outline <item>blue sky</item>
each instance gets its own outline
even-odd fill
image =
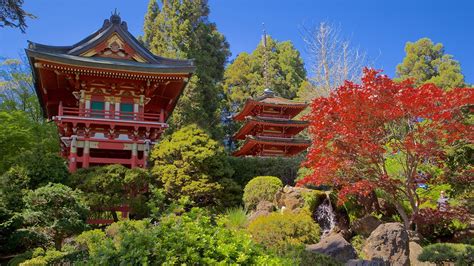
[[[375,66],[382,69],[390,76],[394,76],[396,66],[404,57],[404,46],[407,41],[414,41],[423,37],[429,37],[435,42],[440,42],[444,44],[446,52],[453,55],[460,63],[467,82],[474,83],[474,54],[473,50],[474,36],[471,32],[474,28],[474,1],[408,0],[387,1],[379,0],[324,0],[262,1],[254,0],[210,0],[211,15],[210,20],[216,23],[219,29],[226,37],[230,44],[233,59],[240,52],[253,50],[261,38],[262,28],[261,23],[265,22],[268,33],[278,40],[291,40],[302,54],[304,60],[308,59],[300,33],[301,25],[316,25],[323,20],[340,26],[343,35],[351,37],[352,44],[367,52],[368,57],[375,60]],[[142,32],[143,17],[146,11],[148,1],[130,0],[86,0],[67,1],[63,0],[26,0],[24,6],[26,10],[36,15],[37,19],[28,21],[29,26],[26,34],[22,34],[18,29],[0,28],[0,57],[19,57],[26,45],[26,40],[53,45],[67,45],[75,43],[96,30],[101,26],[104,19],[109,17],[112,10],[117,8],[123,19],[127,21],[130,31],[137,36]]]

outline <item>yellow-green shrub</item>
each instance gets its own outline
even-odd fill
[[[272,213],[266,216],[261,216],[252,221],[248,226],[248,230],[254,240],[263,245],[269,249],[281,254],[287,249],[292,246],[304,244],[313,244],[318,242],[320,238],[320,228],[318,224],[314,222],[308,213],[304,212],[295,213],[289,212],[282,213]]]
[[[257,176],[248,182],[244,189],[243,200],[247,209],[251,209],[255,208],[260,201],[265,200],[269,201],[273,201],[275,195],[278,190],[282,188],[283,184],[279,178],[272,176]]]

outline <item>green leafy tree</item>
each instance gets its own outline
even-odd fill
[[[238,55],[236,59],[227,67],[224,76],[224,81],[223,88],[227,96],[228,106],[231,111],[235,111],[242,106],[247,98],[261,95],[266,87],[266,83],[264,73],[265,55],[267,58],[268,85],[274,92],[283,97],[293,99],[296,95],[300,86],[306,78],[306,73],[303,61],[298,50],[293,45],[291,41],[279,42],[267,35],[266,47],[261,41],[254,51],[250,54],[244,52]]]
[[[42,236],[46,239],[53,242],[57,250],[61,250],[63,240],[67,237],[82,232],[86,227],[86,221],[88,212],[88,208],[81,196],[80,192],[61,184],[55,184],[51,183],[45,186],[29,192],[23,199],[26,206],[22,213],[22,217],[26,226],[25,230],[30,231]]]
[[[439,43],[435,44],[428,38],[422,38],[415,42],[407,42],[405,49],[406,55],[402,62],[397,67],[396,72],[399,79],[401,80],[409,78],[413,79],[416,86],[427,83],[433,83],[439,87],[446,89],[465,87],[464,79],[459,62],[453,59],[453,56],[445,53],[443,44]]]
[[[184,196],[187,196],[198,205],[202,206],[215,202],[223,187],[219,182],[222,178],[229,177],[232,173],[221,145],[215,141],[207,134],[196,125],[189,125],[177,131],[163,140],[157,145],[153,149],[151,158],[154,162],[152,173],[158,182],[165,190],[168,197],[172,199],[178,199]]]
[[[145,217],[148,212],[145,205],[146,199],[143,193],[150,179],[147,171],[139,168],[129,169],[121,165],[109,165],[101,167],[95,167],[87,169],[80,169],[72,175],[72,186],[81,190],[87,195],[87,202],[93,211],[102,211],[120,206],[125,204],[131,206],[131,215],[137,218]],[[118,217],[116,212],[112,210],[111,214],[114,221],[118,221]]]
[[[219,113],[221,100],[221,91],[218,84],[222,79],[224,71],[224,66],[230,53],[228,44],[225,38],[218,30],[214,23],[209,22],[209,7],[206,0],[180,0],[162,1],[159,6],[155,0],[151,0],[145,18],[143,42],[154,54],[174,58],[190,58],[195,59],[196,71],[187,86],[170,120],[171,128],[178,128],[191,123],[196,123],[200,126],[209,130],[216,135],[220,121]]]
[[[0,110],[7,111],[24,111],[32,121],[39,122],[43,122],[43,118],[41,112],[39,103],[35,91],[32,80],[31,70],[28,65],[23,62],[25,60],[9,59],[0,62]]]

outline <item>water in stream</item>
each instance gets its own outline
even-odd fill
[[[322,238],[326,237],[331,231],[335,226],[336,224],[335,214],[328,194],[327,193],[326,198],[323,202],[319,205],[314,214],[314,218],[320,226],[322,234],[321,237]]]

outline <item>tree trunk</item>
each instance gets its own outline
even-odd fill
[[[403,208],[403,207],[399,202],[395,201],[394,202],[395,208],[396,208],[402,219],[406,230],[409,230],[410,226],[410,220],[408,216]]]
[[[56,250],[61,251],[62,245],[62,239],[63,241],[62,237],[55,237],[54,241],[55,247]]]

